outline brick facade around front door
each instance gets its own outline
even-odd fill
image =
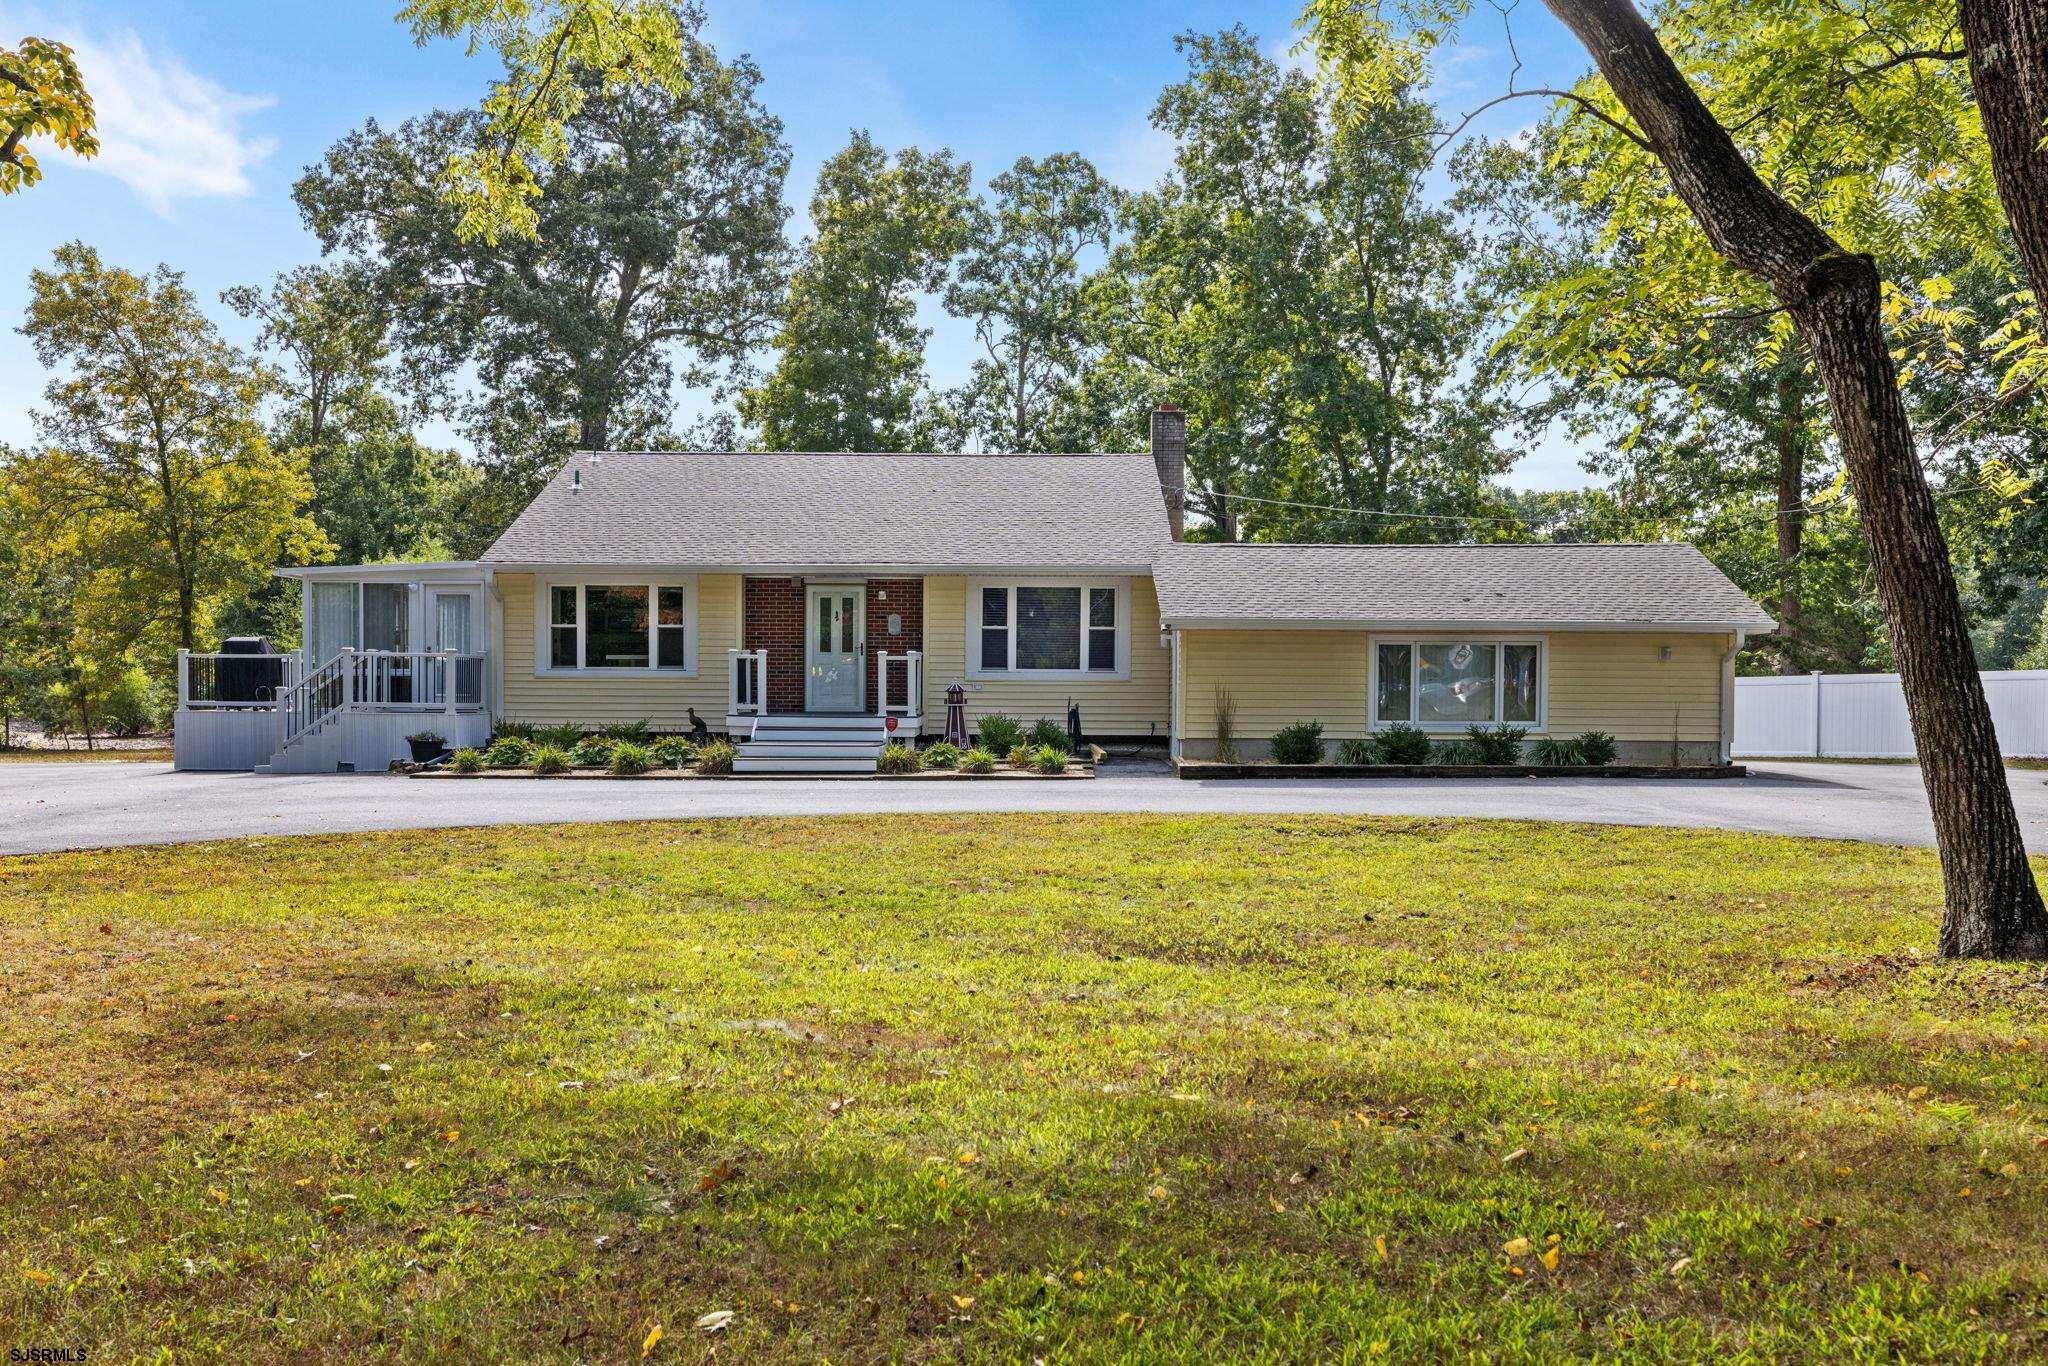
[[[792,577],[747,577],[743,586],[742,648],[768,651],[767,701],[771,712],[780,714],[804,712],[807,634],[805,580]],[[875,710],[878,656],[883,650],[893,655],[922,649],[923,580],[914,578],[865,579],[866,710]]]

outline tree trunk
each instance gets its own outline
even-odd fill
[[[2048,149],[2041,144],[2048,133],[2048,9],[2038,0],[1960,0],[1960,16],[1973,88],[1990,149],[1995,181],[2037,305],[2048,312]]]
[[[1796,562],[1802,547],[1804,519],[1805,421],[1801,370],[1787,365],[1781,366],[1775,380],[1777,402],[1773,430],[1777,459],[1775,523],[1779,576],[1778,619],[1786,626],[1799,622],[1800,598],[1796,580]]]
[[[1767,281],[1798,327],[1822,380],[1859,509],[1899,665],[1940,850],[1946,896],[1939,945],[1944,956],[2048,957],[2048,917],[2029,865],[1945,545],[1882,329],[1878,270],[1869,256],[1850,254],[1761,180],[1686,81],[1630,0],[1545,0],[1550,9],[1583,43],[1718,252],[1737,266]],[[2003,0],[2008,8],[2030,6],[2035,0]]]

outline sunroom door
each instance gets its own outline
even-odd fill
[[[864,707],[865,642],[864,638],[865,588],[860,585],[810,585],[806,597],[806,710],[818,712],[861,712]]]
[[[436,651],[452,651],[460,655],[480,655],[482,626],[481,591],[474,588],[432,589],[427,624],[431,638],[429,647]],[[457,660],[457,701],[461,704],[481,703],[482,658]]]

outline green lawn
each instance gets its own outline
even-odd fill
[[[9,1345],[89,1344],[93,1355],[603,1359],[681,1359],[1137,1359],[1547,1357],[2027,1358],[2048,1351],[2048,997],[2039,967],[1931,963],[1939,877],[1927,852],[1722,834],[1451,821],[997,816],[647,824],[337,837],[0,860],[0,1321]],[[692,1326],[714,1310],[733,1314],[715,1337]]]
[[[113,761],[167,763],[174,761],[172,746],[164,745],[159,747],[119,749],[52,749],[0,748],[0,762],[60,762]]]

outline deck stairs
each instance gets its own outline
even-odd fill
[[[772,714],[753,718],[751,736],[740,741],[734,763],[735,773],[874,773],[888,738],[884,718],[872,715],[830,715]]]

